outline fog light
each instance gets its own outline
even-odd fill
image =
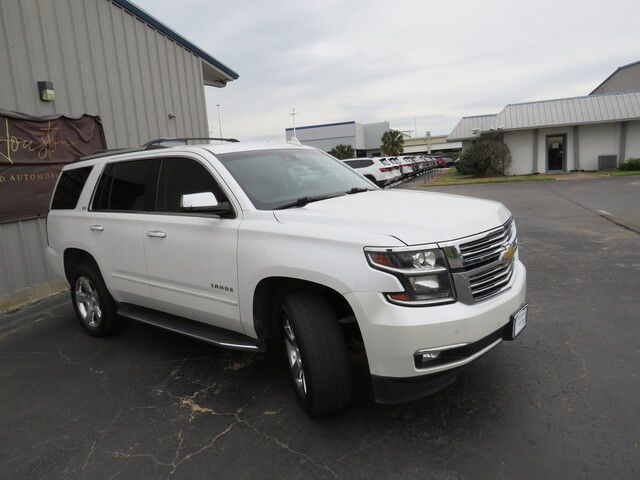
[[[437,350],[426,350],[422,351],[418,351],[414,356],[415,366],[419,369],[428,367],[438,363],[438,361],[442,352]]]
[[[423,362],[437,359],[440,355],[440,351],[436,351],[432,352],[428,352],[422,353],[422,360]]]

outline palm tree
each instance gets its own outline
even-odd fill
[[[350,145],[342,144],[337,144],[333,149],[329,151],[329,154],[341,160],[346,159],[355,158],[355,152],[354,148]]]
[[[401,132],[397,130],[390,129],[383,134],[381,138],[381,149],[383,154],[390,155],[397,155],[402,154],[404,150],[403,148],[404,138]]]

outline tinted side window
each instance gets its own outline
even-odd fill
[[[126,211],[148,211],[152,210],[156,184],[159,161],[152,159],[112,163],[107,166],[104,171],[97,189],[94,201],[93,210]]]
[[[54,195],[51,208],[54,209],[75,209],[80,195],[83,189],[87,179],[93,167],[89,166],[65,171],[62,172]]]
[[[346,164],[355,169],[361,168],[365,168],[370,166],[374,163],[372,162],[374,161],[366,159],[364,160],[349,160],[345,161]]]
[[[194,193],[211,192],[215,195],[218,202],[223,202],[227,201],[226,197],[208,170],[201,164],[195,160],[184,158],[165,158],[162,162],[158,186],[157,201],[157,212],[166,212],[176,213],[184,211],[180,208],[181,196]]]

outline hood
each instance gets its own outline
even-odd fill
[[[408,245],[431,243],[448,241],[475,234],[500,226],[510,218],[510,211],[500,203],[492,201],[441,193],[400,190],[376,190],[355,194],[342,196],[311,203],[303,207],[274,211],[274,215],[279,222],[287,224],[309,224],[341,229],[353,229],[369,233],[393,236]]]

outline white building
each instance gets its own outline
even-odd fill
[[[297,139],[302,143],[328,152],[339,144],[351,145],[356,151],[356,157],[368,157],[380,154],[381,138],[385,131],[390,129],[388,121],[364,124],[353,121],[299,127],[295,129]],[[285,132],[287,142],[293,137],[293,128],[287,128]]]
[[[463,117],[448,137],[449,141],[463,141],[463,150],[474,137],[497,136],[510,148],[512,164],[508,173],[513,175],[580,170],[595,170],[614,167],[631,158],[640,157],[640,62],[621,67],[588,96],[547,100],[506,105],[498,114],[473,117]]]
[[[403,148],[404,154],[439,154],[455,156],[459,154],[462,147],[462,142],[458,141],[449,141],[446,135],[430,135],[432,136],[412,137],[405,138]]]

